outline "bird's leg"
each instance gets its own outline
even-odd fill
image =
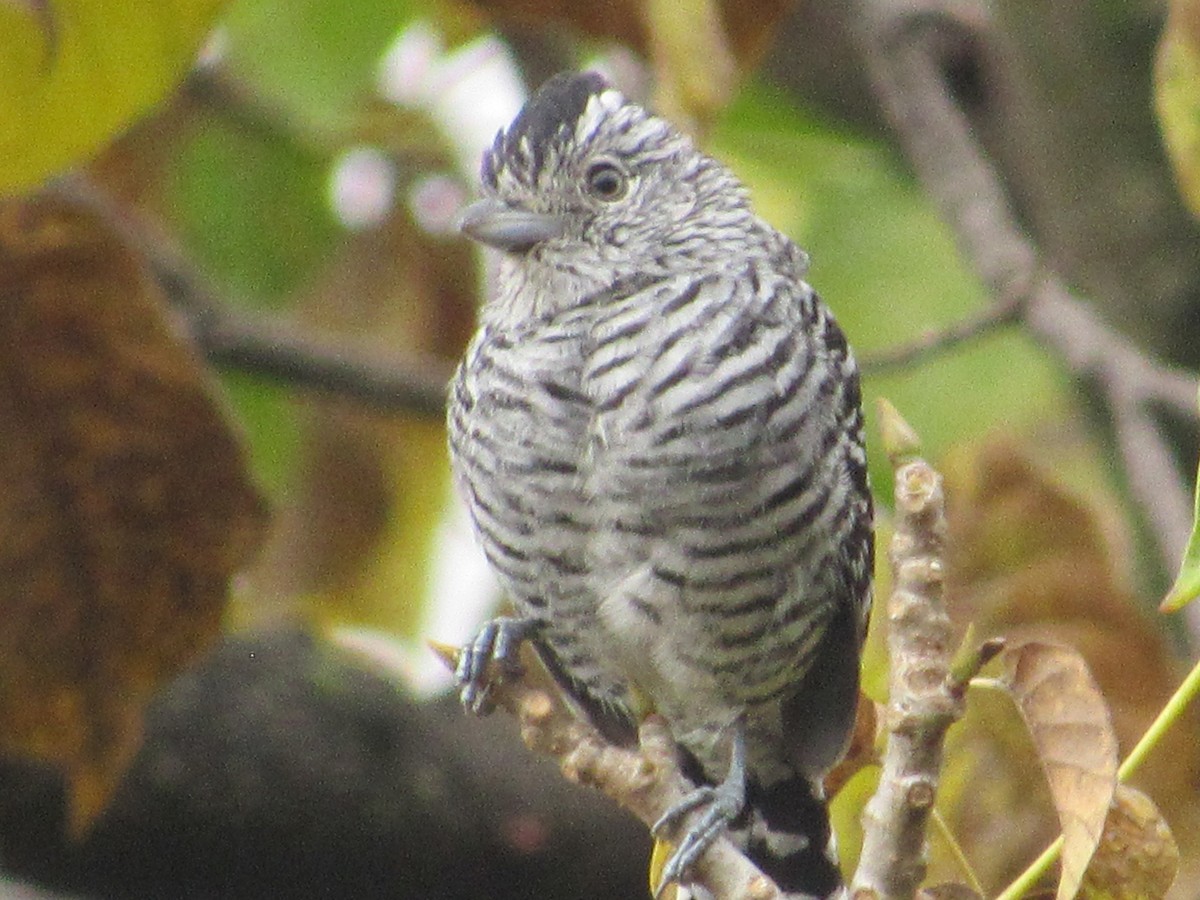
[[[519,651],[521,643],[541,627],[541,621],[529,618],[499,617],[485,623],[473,640],[462,648],[455,673],[460,689],[460,700],[469,711],[479,714],[489,711],[488,698],[490,682],[488,671],[490,663],[494,662],[499,668],[502,676],[516,677],[521,674]]]
[[[671,882],[681,883],[692,865],[743,811],[746,801],[746,744],[743,724],[740,719],[734,723],[730,768],[724,780],[716,786],[703,786],[694,790],[665,812],[652,828],[651,833],[658,839],[677,828],[684,816],[701,807],[705,807],[703,814],[686,832],[663,868],[660,881],[655,893],[656,900]]]

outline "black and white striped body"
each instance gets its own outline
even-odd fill
[[[750,814],[731,828],[760,863],[797,851],[820,870],[829,834],[817,788],[820,775],[839,758],[854,717],[859,651],[870,597],[871,532],[857,373],[844,338],[822,303],[803,280],[804,254],[750,213],[731,175],[672,133],[665,151],[684,160],[701,185],[705,179],[728,179],[732,195],[728,211],[714,205],[706,227],[667,235],[636,265],[611,264],[605,247],[575,261],[537,250],[505,259],[498,293],[460,367],[450,397],[450,448],[458,487],[465,496],[489,560],[521,615],[541,623],[536,645],[583,708],[611,738],[632,738],[636,720],[652,709],[667,719],[697,781],[716,783],[729,766],[732,728],[741,727],[746,737]],[[794,887],[825,895],[837,877],[826,867]]]

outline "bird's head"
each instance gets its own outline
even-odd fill
[[[537,270],[560,281],[567,277],[582,291],[635,275],[671,274],[720,259],[721,241],[735,235],[744,238],[753,218],[742,186],[726,168],[698,151],[690,140],[669,123],[628,100],[595,73],[564,73],[551,78],[532,96],[510,127],[500,132],[484,157],[481,174],[484,197],[465,211],[461,227],[468,236],[506,252],[510,265],[538,281]]]

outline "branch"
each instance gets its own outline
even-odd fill
[[[518,719],[524,741],[531,750],[555,759],[566,779],[595,788],[624,807],[649,828],[689,793],[693,787],[678,770],[674,742],[663,718],[648,716],[639,729],[639,747],[625,748],[608,743],[591,725],[576,717],[561,699],[561,695],[529,652],[527,670],[521,677],[492,680],[488,698]],[[710,891],[713,900],[775,900],[783,896],[778,887],[737,849],[727,837],[722,836],[699,858],[689,872],[689,886]],[[433,649],[452,670],[457,665],[457,649],[433,644]]]
[[[87,179],[68,176],[53,187],[58,194],[93,209],[140,255],[181,318],[182,325],[201,353],[212,362],[226,369],[278,380],[292,387],[353,400],[381,411],[414,413],[440,419],[444,415],[446,394],[452,366],[440,357],[377,350],[362,340],[318,333],[281,319],[255,315],[236,308],[212,289],[173,243]]]
[[[882,374],[894,369],[910,366],[984,336],[1002,326],[1020,322],[1024,312],[1026,296],[1016,295],[995,302],[980,312],[942,329],[927,332],[909,343],[870,354],[860,359],[861,367],[866,374]]]
[[[1088,305],[1072,295],[1058,277],[1039,268],[1037,250],[1019,228],[997,174],[973,136],[967,116],[959,106],[946,75],[946,61],[952,57],[960,67],[964,58],[979,67],[995,66],[994,54],[980,52],[986,39],[986,12],[974,6],[947,0],[860,0],[863,50],[875,92],[917,174],[956,235],[962,252],[999,302],[992,323],[1004,322],[1009,305],[1022,312],[1022,324],[1076,375],[1093,381],[1111,411],[1119,452],[1133,496],[1146,517],[1164,562],[1173,569],[1190,533],[1192,515],[1186,483],[1150,410],[1158,404],[1192,420],[1196,419],[1196,377],[1154,361],[1102,321]],[[1200,633],[1200,607],[1193,611],[1192,633]],[[954,343],[932,341],[934,349]]]
[[[213,306],[189,317],[188,324],[193,340],[210,361],[229,370],[275,379],[289,386],[356,401],[380,411],[413,413],[440,419],[445,413],[446,391],[452,368],[440,357],[373,352],[364,342],[300,329],[288,323]]]
[[[890,405],[881,405],[881,432],[895,471],[895,527],[889,553],[894,585],[888,603],[889,697],[886,722],[888,738],[883,757],[879,786],[863,812],[864,837],[859,865],[852,881],[851,896],[858,900],[913,897],[924,876],[926,828],[934,803],[941,765],[943,739],[949,726],[964,713],[964,685],[985,656],[978,654],[968,663],[956,662],[952,640],[952,627],[942,601],[945,518],[941,477],[923,460],[912,457],[917,438]]]

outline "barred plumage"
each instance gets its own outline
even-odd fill
[[[484,662],[527,633],[567,691],[612,740],[633,740],[636,721],[652,708],[667,719],[697,786],[716,833],[724,827],[793,896],[827,896],[838,884],[819,778],[840,756],[854,719],[860,649],[870,603],[871,517],[856,366],[837,324],[803,277],[807,257],[754,215],[737,180],[664,121],[629,103],[595,75],[567,75],[549,81],[484,157],[485,200],[466,213],[464,231],[506,251],[498,286],[452,386],[449,420],[453,468],[486,552],[522,619],[486,630],[460,670],[467,703],[479,705]],[[696,833],[672,862],[678,879],[710,836]]]

